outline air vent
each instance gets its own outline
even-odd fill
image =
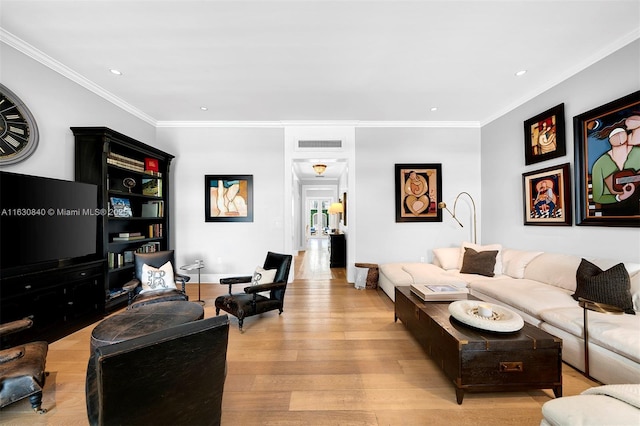
[[[342,140],[298,140],[298,148],[301,149],[342,149]]]

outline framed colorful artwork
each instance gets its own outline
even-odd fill
[[[396,222],[442,222],[442,211],[436,207],[442,199],[442,179],[441,164],[395,164],[395,186]]]
[[[253,222],[253,175],[205,175],[205,222]]]
[[[565,123],[564,116],[564,104],[560,104],[529,119],[524,122],[525,150],[525,164],[528,165],[560,157],[566,155]]]
[[[640,90],[631,94],[574,117],[576,192],[576,206],[577,214],[576,221],[578,225],[615,226],[640,227]]]
[[[524,225],[543,225],[570,226],[572,222],[570,171],[570,164],[564,164],[526,173],[523,174],[524,214]]]

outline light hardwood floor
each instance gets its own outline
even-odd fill
[[[228,373],[224,389],[222,425],[540,425],[542,404],[554,397],[550,390],[496,393],[467,393],[461,406],[456,403],[454,388],[407,332],[401,322],[394,323],[393,302],[380,290],[358,290],[346,282],[344,269],[329,269],[326,246],[320,245],[295,258],[296,280],[288,287],[283,315],[274,312],[246,319],[243,334],[239,333],[235,318],[231,319],[228,355]],[[45,385],[43,406],[50,411],[43,415],[34,414],[26,399],[0,410],[0,425],[87,425],[84,384],[89,350],[91,326],[50,344],[46,367],[50,374]],[[563,370],[564,395],[574,395],[596,384],[565,364]],[[206,317],[215,315],[213,301],[216,296],[225,292],[226,288],[217,284],[203,284],[202,289]],[[189,284],[188,290],[191,300],[197,299],[197,284]]]

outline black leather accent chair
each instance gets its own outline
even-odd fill
[[[48,410],[41,408],[42,400],[42,390],[44,386],[46,374],[45,368],[48,345],[47,341],[38,341],[14,346],[0,351],[0,409],[28,396],[33,410],[41,414]],[[0,338],[4,336],[30,328],[33,323],[32,318],[25,318],[0,325]]]
[[[268,252],[262,269],[278,269],[272,283],[255,285],[244,287],[244,293],[232,294],[232,286],[236,284],[251,283],[253,276],[231,277],[220,279],[220,284],[229,286],[229,294],[217,297],[215,301],[216,315],[222,310],[227,312],[238,318],[239,328],[242,333],[244,318],[273,310],[279,310],[280,315],[283,311],[284,297],[292,260],[291,255]],[[269,291],[269,298],[258,293]]]
[[[172,301],[187,301],[188,297],[186,294],[185,284],[189,281],[190,277],[186,275],[179,274],[176,269],[173,249],[149,253],[134,253],[135,274],[133,279],[122,287],[128,291],[128,308],[133,308],[147,304],[159,302]],[[146,264],[155,268],[159,268],[169,261],[172,263],[176,285],[181,282],[181,289],[163,289],[153,290],[141,293],[142,287],[141,282],[144,278],[142,274],[143,265]]]
[[[229,318],[225,315],[187,323],[114,344],[97,347],[89,359],[86,378],[86,401],[89,424],[96,425],[219,425],[221,421],[221,410],[224,384],[226,376],[226,361],[229,327]]]

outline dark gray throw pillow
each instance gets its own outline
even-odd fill
[[[589,261],[582,259],[576,273],[576,290],[572,297],[576,300],[581,297],[596,302],[611,305],[623,309],[625,313],[634,314],[632,297],[630,291],[630,277],[622,262],[604,271]]]
[[[487,251],[481,251],[479,252],[466,246],[462,266],[460,273],[476,274],[490,277],[494,277],[494,269],[498,252],[497,250]]]

